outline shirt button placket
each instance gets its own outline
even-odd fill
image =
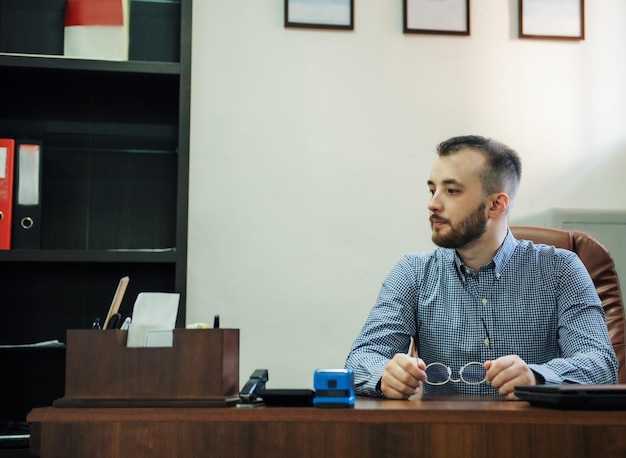
[[[485,346],[488,347],[489,347],[490,343],[490,341],[489,337],[486,336],[483,341]],[[488,304],[488,300],[485,298],[484,297],[481,301],[483,306],[486,307]],[[484,317],[484,314],[483,315]]]

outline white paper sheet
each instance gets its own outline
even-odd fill
[[[146,347],[147,335],[149,331],[172,331],[175,326],[180,297],[179,293],[166,293],[144,292],[139,294],[134,305],[132,320],[128,333],[127,347]]]

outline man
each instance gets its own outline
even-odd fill
[[[514,238],[508,227],[508,214],[517,192],[521,176],[521,161],[516,152],[501,143],[479,136],[454,137],[439,145],[428,183],[431,196],[428,207],[433,241],[438,247],[434,252],[409,254],[395,266],[383,284],[377,300],[361,332],[352,345],[345,367],[354,369],[357,394],[407,400],[422,387],[424,393],[447,394],[499,394],[510,400],[516,399],[513,388],[519,385],[571,383],[598,384],[617,383],[618,363],[608,335],[603,309],[588,273],[579,258],[571,252]],[[406,353],[414,336],[416,357]]]

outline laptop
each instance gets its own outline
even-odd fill
[[[520,399],[536,406],[560,409],[603,410],[626,410],[626,384],[602,385],[587,385],[566,384],[562,385],[549,385],[515,386],[515,395]]]

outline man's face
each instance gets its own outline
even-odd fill
[[[484,166],[485,160],[481,154],[472,150],[464,150],[449,156],[438,157],[432,168],[428,184],[432,196],[428,206],[430,213],[430,220],[432,232],[432,239],[435,244],[448,248],[462,248],[478,239],[485,233],[487,226],[486,200],[483,195],[482,186],[479,175],[479,170]]]

